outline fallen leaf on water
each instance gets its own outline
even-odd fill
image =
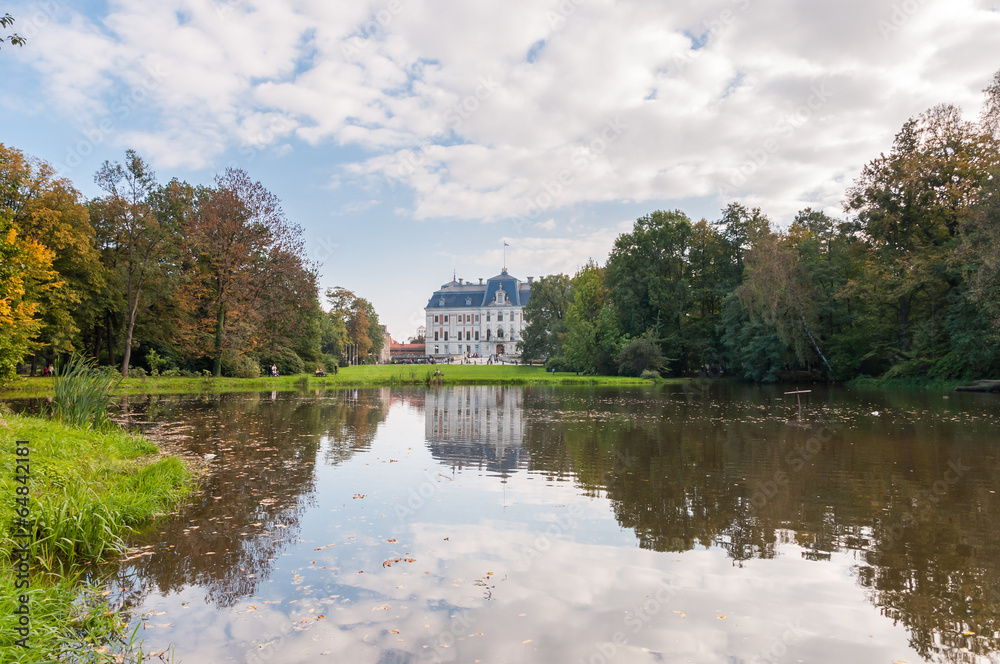
[[[398,634],[400,633],[399,630],[389,630],[389,633],[394,634]]]
[[[532,639],[528,639],[524,641],[523,640],[522,645],[525,644],[529,643],[533,640]]]
[[[717,614],[717,618],[721,620],[721,619],[725,619],[727,617],[723,614]]]
[[[682,610],[674,610],[673,612],[680,615],[682,618],[686,617],[686,612]]]
[[[375,607],[372,609],[373,611],[378,610],[388,610],[391,608],[387,605],[383,605],[381,606]]]

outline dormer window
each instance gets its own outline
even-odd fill
[[[439,306],[442,306],[442,308],[445,304],[445,300],[442,296],[439,300]]]
[[[471,306],[472,302],[472,301],[471,297],[467,297],[465,303],[467,306]]]

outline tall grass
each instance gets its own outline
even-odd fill
[[[51,417],[70,425],[97,429],[105,427],[108,421],[108,409],[111,393],[123,379],[115,370],[101,369],[95,366],[93,361],[79,354],[75,353],[59,367],[53,384],[55,395],[49,409]]]
[[[117,662],[110,653],[129,653],[130,662],[142,648],[125,631],[125,624],[92,589],[75,581],[84,562],[96,560],[122,548],[125,537],[159,515],[171,511],[190,490],[190,471],[177,458],[157,456],[158,448],[146,440],[117,428],[95,431],[41,418],[0,413],[0,458],[13,458],[16,441],[29,441],[31,463],[28,529],[31,534],[31,592],[32,650],[25,652],[13,645],[14,634],[7,623],[21,590],[14,588],[15,575],[11,573],[12,547],[25,541],[15,537],[14,510],[0,508],[0,663],[53,661],[68,662]],[[0,473],[0,496],[13,496],[16,484],[12,473]]]

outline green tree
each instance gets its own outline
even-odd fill
[[[576,370],[608,374],[615,372],[614,359],[620,349],[622,341],[621,327],[613,304],[609,301],[607,288],[605,284],[605,270],[590,260],[573,278],[572,287],[573,299],[568,308],[566,318],[567,331],[563,348],[566,361]]]
[[[525,360],[553,358],[561,355],[562,339],[566,333],[566,315],[571,299],[571,278],[563,273],[540,278],[531,285],[531,295],[524,309],[524,315],[527,322],[518,345]]]
[[[95,176],[95,181],[107,195],[91,203],[91,211],[97,223],[99,240],[107,246],[124,291],[126,324],[121,375],[128,376],[135,325],[140,311],[147,302],[145,287],[162,274],[163,255],[176,234],[152,213],[151,197],[157,186],[154,173],[147,163],[133,150],[126,150],[126,164],[105,162]]]

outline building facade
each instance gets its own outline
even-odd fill
[[[523,310],[529,298],[533,276],[525,282],[509,275],[505,267],[501,273],[487,280],[480,279],[478,284],[454,279],[433,293],[426,307],[425,339],[426,355],[438,359],[472,356],[486,357],[496,355],[510,358],[520,356],[516,344],[520,339],[525,323]]]

